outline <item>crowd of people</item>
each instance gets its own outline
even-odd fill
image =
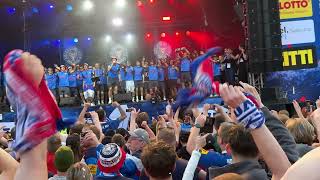
[[[164,113],[155,118],[149,123],[149,114],[133,108],[130,114],[130,121],[128,129],[118,128],[127,115],[118,102],[112,102],[112,106],[119,109],[120,115],[117,119],[110,119],[106,117],[106,113],[101,109],[89,112],[90,103],[86,103],[76,122],[69,123],[61,121],[61,116],[43,80],[44,69],[39,59],[35,56],[25,53],[20,56],[17,52],[12,52],[4,63],[9,100],[17,112],[17,118],[16,127],[9,132],[1,128],[0,138],[2,146],[0,150],[0,179],[11,179],[22,180],[26,179],[41,180],[47,179],[54,180],[99,180],[106,179],[119,180],[123,179],[178,180],[206,179],[223,180],[262,180],[266,179],[285,180],[299,180],[303,179],[314,180],[320,179],[318,169],[320,158],[320,99],[316,103],[316,108],[302,107],[295,100],[293,103],[296,113],[292,114],[285,110],[278,111],[269,110],[262,102],[259,94],[254,87],[242,82],[238,85],[220,84],[219,93],[228,109],[226,112],[221,106],[213,104],[205,104],[201,112],[197,107],[199,102],[194,102],[190,107],[173,109],[174,102],[169,102]],[[217,113],[212,117],[208,116],[209,109],[214,109]],[[24,94],[19,92],[29,92]]]
[[[57,99],[72,96],[76,96],[80,98],[82,102],[88,99],[97,105],[104,104],[110,104],[114,99],[114,95],[120,93],[131,93],[133,102],[144,101],[146,94],[150,94],[159,99],[165,100],[175,98],[179,89],[192,86],[192,74],[190,68],[193,60],[204,53],[203,51],[190,53],[185,47],[176,50],[176,55],[175,59],[171,60],[148,61],[144,59],[137,61],[133,65],[129,62],[125,64],[119,64],[117,58],[111,58],[111,64],[107,65],[96,63],[93,67],[87,64],[79,65],[74,64],[68,67],[64,65],[59,66],[55,65],[55,67],[46,69],[46,80],[51,91],[55,95]],[[212,66],[214,70],[214,77],[216,81],[227,82],[234,85],[236,81],[235,77],[239,77],[237,81],[247,82],[248,76],[248,58],[242,45],[239,45],[239,54],[233,56],[233,51],[227,47],[221,56],[216,55],[211,58]]]

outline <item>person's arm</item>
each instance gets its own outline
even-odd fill
[[[120,115],[119,120],[124,121],[122,120],[126,119],[127,116],[125,112],[121,106],[118,102],[113,102],[112,105],[114,107],[118,108],[118,109],[120,113]]]
[[[210,104],[204,104],[203,107],[203,116],[204,114],[207,118],[208,116],[208,112],[211,106]]]
[[[91,112],[90,112],[94,125],[96,126],[100,133],[100,137],[99,141],[101,142],[104,137],[103,131],[102,130],[101,123],[100,123],[98,114],[94,111],[93,111]]]
[[[78,121],[75,123],[80,124],[85,124],[85,120],[84,117],[87,112],[88,108],[90,107],[90,103],[85,103],[83,108],[78,118]]]
[[[186,149],[190,155],[191,153],[192,155],[193,150],[197,149],[196,148],[196,142],[197,138],[199,135],[200,131],[200,127],[203,127],[206,121],[206,116],[204,115],[200,115],[196,118],[195,125],[195,126],[191,128],[190,133],[187,144]]]
[[[19,164],[18,163],[17,161],[10,156],[10,154],[9,154],[2,149],[0,147],[0,179],[7,180],[13,180],[17,169]]]
[[[155,140],[156,138],[156,137],[153,131],[151,130],[146,121],[143,121],[141,125],[141,127],[143,127],[147,132],[149,136],[150,140]]]
[[[293,100],[293,105],[296,112],[299,117],[299,118],[304,119],[305,119],[305,118],[302,113],[301,108],[299,104],[296,100]]]
[[[319,167],[320,163],[320,148],[316,148],[306,154],[289,168],[281,180],[319,180],[320,178]]]
[[[261,155],[273,174],[273,179],[280,180],[287,170],[291,165],[288,159],[283,150],[277,141],[266,126],[264,125],[265,119],[264,114],[243,94],[239,87],[228,86],[227,84],[223,84],[220,88],[220,94],[226,104],[230,106],[235,109],[235,113],[237,117],[237,122],[243,125],[247,128],[251,130],[251,134]]]
[[[206,139],[207,135],[204,136],[196,138],[196,145],[195,150],[193,150],[191,157],[188,162],[187,166],[184,172],[182,180],[193,180],[194,176],[194,174],[198,165],[199,159],[200,161],[201,153],[198,151],[206,145]]]
[[[136,119],[139,113],[140,113],[140,108],[137,112],[135,108],[133,108],[132,112],[131,110],[130,124],[129,131],[132,132],[136,129],[137,125],[136,123]]]
[[[316,109],[311,115],[310,118],[315,128],[317,136],[318,141],[320,142],[320,108]]]

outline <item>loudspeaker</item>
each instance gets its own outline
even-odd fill
[[[75,106],[80,105],[79,99],[76,97],[67,97],[63,98],[60,98],[59,105],[62,106]]]
[[[287,103],[288,101],[287,97],[286,97],[285,93],[282,92],[280,87],[271,87],[269,88],[262,88],[261,91],[261,98],[262,102],[267,103],[265,104],[282,103]]]
[[[132,102],[132,94],[130,93],[121,93],[123,94],[118,94],[114,95],[114,101],[116,101],[120,103],[123,103]]]
[[[244,0],[245,4],[245,21],[247,26],[245,30],[246,34],[247,45],[249,61],[249,68],[251,72],[261,73],[268,72],[278,71],[283,70],[282,61],[282,50],[280,22],[279,4],[279,0],[266,1],[264,0]]]

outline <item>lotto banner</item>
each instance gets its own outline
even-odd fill
[[[309,17],[313,16],[312,0],[279,0],[280,15],[280,19],[287,19],[298,18]]]

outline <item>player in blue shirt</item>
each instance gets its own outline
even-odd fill
[[[177,91],[177,83],[179,72],[179,68],[175,65],[173,59],[172,61],[171,59],[170,64],[168,68],[168,84],[170,91],[171,97],[176,97]]]
[[[159,60],[158,67],[158,75],[159,83],[158,81],[159,89],[160,90],[162,94],[163,100],[166,100],[166,91],[165,76],[165,69],[163,65],[162,65],[160,61]]]
[[[123,92],[126,90],[126,78],[125,80],[126,76],[126,66],[123,64],[119,65],[121,66],[119,73],[120,77],[119,81],[120,83],[120,91]]]
[[[191,85],[191,78],[190,69],[191,61],[189,57],[189,52],[186,48],[182,48],[181,51],[182,56],[180,60],[180,69],[181,77],[180,77],[182,88],[185,88],[187,83],[188,84]]]
[[[112,63],[108,68],[108,80],[109,92],[108,90],[109,102],[107,103],[111,104],[113,96],[114,95],[118,93],[119,79],[120,64],[117,62],[117,58],[114,57],[111,59]]]
[[[83,91],[83,78],[82,74],[83,70],[83,66],[77,65],[76,67],[77,71],[76,69],[77,77],[77,86],[78,94],[81,99],[82,102],[84,102]]]
[[[215,56],[213,59],[212,64],[213,64],[214,76],[214,80],[217,81],[221,82],[221,65],[219,61],[218,57]]]
[[[69,85],[70,89],[71,97],[77,96],[77,74],[75,70],[75,69],[74,65],[73,67],[69,67],[69,76],[68,74],[69,78],[68,76],[69,81]]]
[[[96,100],[98,105],[103,104],[104,104],[104,85],[102,83],[103,78],[104,74],[104,72],[99,63],[97,63],[96,62],[95,67],[93,71],[95,82],[95,90]]]
[[[103,71],[103,76],[101,76],[100,80],[103,87],[103,91],[101,95],[102,95],[101,100],[102,98],[102,103],[103,105],[106,101],[107,97],[108,92],[107,94],[108,89],[107,82],[107,66],[103,65],[101,66],[103,67],[101,67]]]
[[[126,72],[125,78],[126,84],[126,91],[127,93],[131,93],[132,95],[132,101],[134,101],[134,94],[135,90],[134,79],[134,68],[132,67],[130,62],[127,63]]]
[[[138,61],[137,60],[136,65],[134,68],[134,78],[135,90],[136,100],[138,103],[139,99],[139,89],[140,91],[140,95],[141,99],[139,100],[143,100],[143,79],[144,69],[141,65],[140,61]]]
[[[93,71],[91,65],[89,68],[88,64],[85,63],[84,65],[84,69],[82,73],[83,81],[83,86],[84,98],[86,101],[91,103],[93,101],[94,97],[94,82],[92,80],[93,75]]]
[[[63,65],[61,65],[61,71],[57,73],[58,78],[58,82],[59,92],[60,98],[67,97],[71,96],[70,95],[69,82],[68,73],[66,67]]]
[[[148,83],[150,94],[155,94],[158,90],[158,84],[159,76],[158,67],[153,63],[155,62],[151,61],[149,66],[147,70],[148,70],[149,83]]]
[[[48,87],[54,96],[57,98],[57,74],[55,74],[54,75],[53,70],[52,68],[48,68],[48,71],[46,75],[45,76],[45,77]]]

